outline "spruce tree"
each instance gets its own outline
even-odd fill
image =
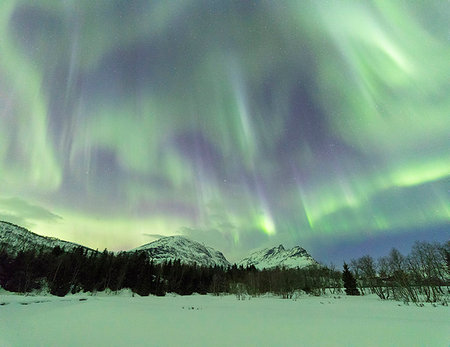
[[[343,269],[342,278],[344,283],[345,291],[347,295],[360,295],[356,285],[356,280],[353,275],[350,271],[347,264],[345,263],[344,262]]]

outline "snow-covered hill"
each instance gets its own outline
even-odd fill
[[[230,264],[222,253],[210,247],[207,247],[195,241],[190,240],[182,236],[168,236],[170,237],[165,237],[131,250],[130,252],[139,251],[143,251],[147,252],[150,258],[156,263],[160,263],[171,260],[171,261],[179,259],[182,263],[189,264],[196,264],[202,266],[216,266],[228,267]]]
[[[306,250],[298,246],[286,250],[282,245],[277,246],[279,247],[269,248],[254,252],[247,257],[238,262],[237,265],[246,267],[254,265],[258,269],[267,269],[276,267],[297,268],[302,268],[318,264],[307,252]]]
[[[55,238],[41,236],[21,227],[8,222],[0,221],[0,250],[4,250],[8,253],[14,255],[21,251],[34,249],[35,250],[50,250],[57,246],[68,251],[80,247],[93,251],[90,249],[81,245],[65,241]]]

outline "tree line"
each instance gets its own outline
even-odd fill
[[[447,305],[447,299],[450,292],[450,240],[444,243],[415,242],[409,254],[404,256],[397,249],[393,248],[388,255],[375,260],[368,255],[350,261],[350,267],[360,294],[373,293],[382,299],[392,299],[407,302],[441,302]]]
[[[339,295],[345,287],[346,294],[351,295],[374,293],[382,299],[391,299],[417,303],[422,301],[446,303],[450,290],[450,241],[444,244],[421,242],[416,242],[407,257],[394,248],[387,256],[375,260],[369,255],[351,261],[349,265],[344,264],[344,271],[338,271],[332,266],[313,266],[301,269],[278,268],[259,270],[253,266],[245,268],[234,265],[228,268],[218,267],[202,267],[190,264],[183,264],[179,260],[156,264],[151,260],[146,252],[129,252],[113,253],[106,250],[102,252],[91,251],[82,247],[67,251],[57,246],[50,250],[33,250],[21,251],[14,255],[9,254],[0,248],[0,286],[12,292],[26,293],[35,290],[47,290],[52,294],[60,296],[79,292],[116,291],[127,288],[142,296],[151,295],[164,295],[169,292],[185,295],[194,293],[205,294],[235,294],[239,298],[270,293],[286,298],[291,298],[298,291],[319,295],[329,292]]]
[[[169,292],[185,295],[194,293],[205,294],[210,293],[215,294],[226,293],[240,295],[258,295],[270,292],[288,298],[299,290],[317,294],[324,292],[326,288],[339,292],[341,287],[341,272],[320,266],[303,269],[282,269],[258,270],[253,266],[246,268],[234,266],[228,268],[218,267],[202,267],[190,264],[183,264],[178,260],[154,264],[146,252],[124,252],[116,254],[106,250],[102,252],[93,252],[80,247],[67,252],[57,246],[50,251],[38,251],[34,250],[20,251],[15,257],[0,249],[0,286],[10,291],[23,293],[45,289],[54,295],[63,296],[69,293],[102,291],[107,290],[116,291],[127,288],[142,296],[151,295],[164,295]]]

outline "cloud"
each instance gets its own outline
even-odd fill
[[[150,238],[155,240],[165,237],[167,237],[167,235],[158,234],[146,233],[142,233],[142,235]]]
[[[21,226],[25,226],[29,227],[34,225],[33,221],[44,221],[51,222],[56,221],[63,218],[53,213],[45,208],[41,206],[32,204],[22,199],[15,197],[11,198],[6,198],[0,199],[0,219],[8,221],[17,224]]]

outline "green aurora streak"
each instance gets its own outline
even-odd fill
[[[0,217],[32,228],[35,232],[80,242],[93,247],[117,249],[136,246],[148,241],[147,233],[168,235],[183,232],[206,240],[233,255],[254,247],[279,242],[307,242],[317,237],[354,238],[386,233],[407,233],[410,228],[450,224],[450,120],[450,4],[446,1],[416,2],[384,1],[361,2],[353,1],[113,1],[38,1],[3,0],[0,4]]]

